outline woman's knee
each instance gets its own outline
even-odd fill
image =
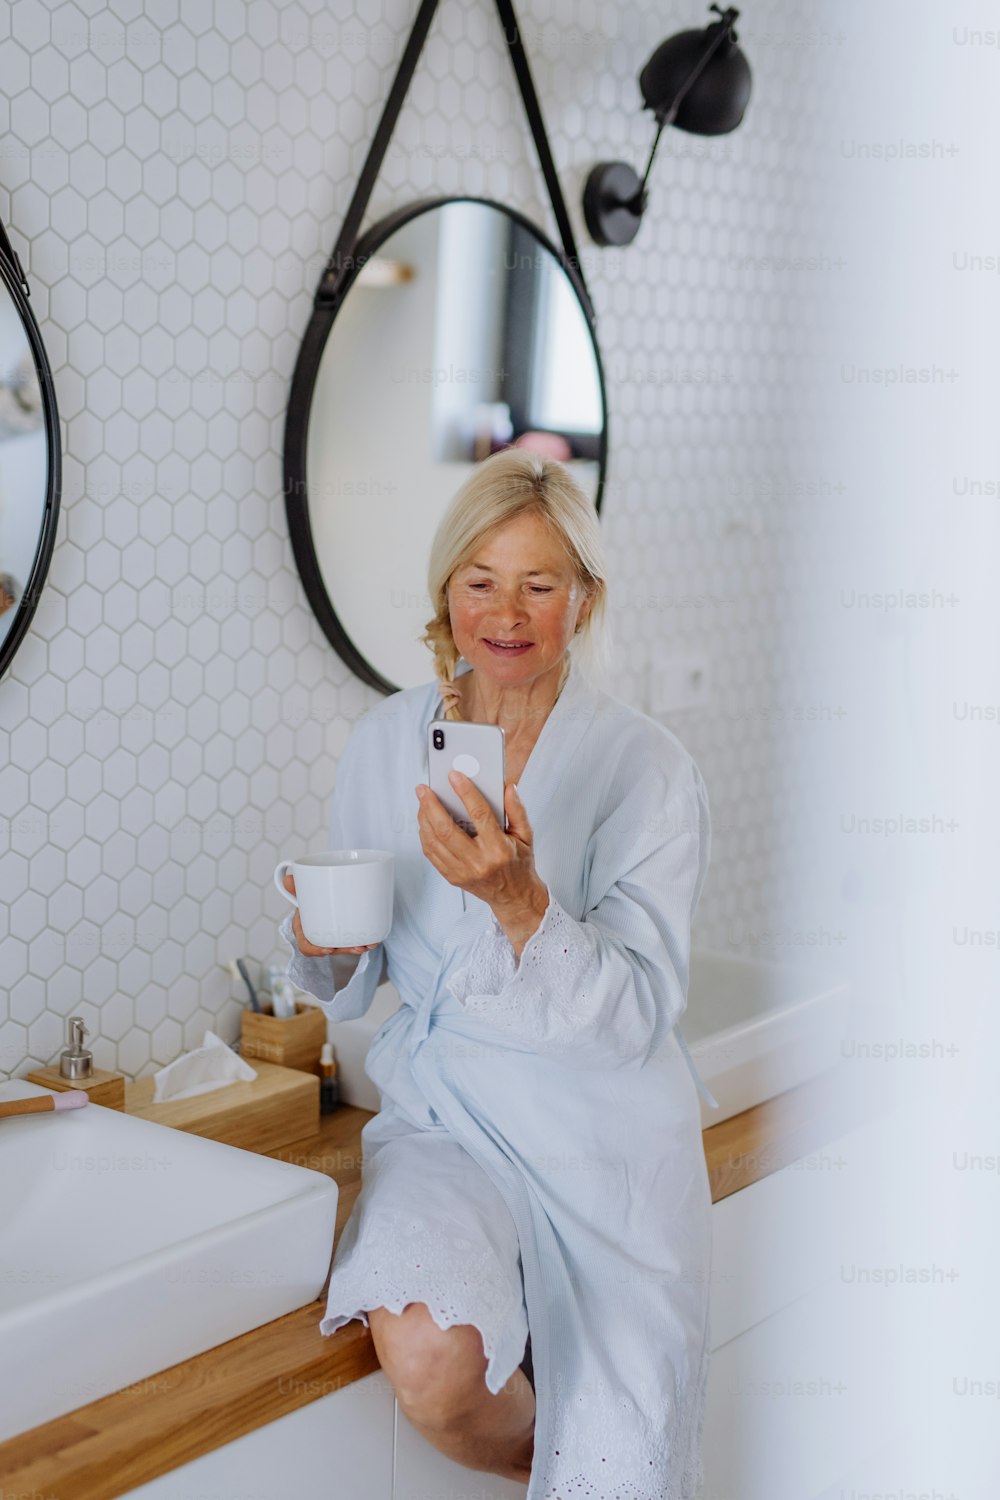
[[[406,1415],[423,1427],[444,1427],[476,1405],[485,1389],[484,1376],[487,1364],[480,1332],[472,1325],[458,1324],[444,1330],[437,1326],[425,1302],[409,1303],[399,1315],[381,1307],[369,1311],[369,1324],[379,1361]]]

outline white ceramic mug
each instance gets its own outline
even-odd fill
[[[306,939],[316,947],[353,947],[381,942],[389,933],[392,923],[394,868],[394,855],[389,851],[374,849],[343,849],[302,856],[295,860],[282,860],[275,869],[274,878],[277,889],[292,904],[299,908],[302,929]],[[294,878],[296,895],[292,895],[282,883],[288,870]]]

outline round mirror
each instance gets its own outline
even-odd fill
[[[60,451],[52,374],[34,315],[28,304],[24,274],[4,230],[0,225],[0,675],[6,672],[36,610],[54,544],[60,480]]]
[[[25,294],[21,269],[4,231],[0,227],[0,675],[7,669],[38,605],[54,543],[59,499],[60,454],[58,420],[50,368],[36,323]]]
[[[331,307],[318,300],[295,371],[286,434],[285,493],[293,549],[310,602],[330,641],[359,677],[386,692],[429,680],[432,658],[419,639],[433,611],[425,582],[431,542],[442,513],[477,462],[511,443],[563,460],[599,509],[607,452],[605,388],[598,349],[574,271],[556,248],[525,218],[489,200],[462,198],[417,203],[381,222],[360,239]]]

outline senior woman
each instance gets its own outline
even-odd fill
[[[509,448],[479,464],[453,500],[433,539],[428,581],[436,612],[423,637],[434,653],[435,681],[390,695],[360,719],[339,761],[331,815],[331,846],[393,849],[396,875],[392,932],[369,950],[316,949],[304,937],[296,911],[282,922],[292,980],[317,997],[333,1020],[360,1017],[387,976],[403,1002],[372,1039],[365,1070],[380,1091],[382,1109],[363,1128],[363,1187],[336,1248],[322,1330],[329,1334],[356,1317],[370,1327],[380,1362],[408,1419],[441,1451],[468,1467],[528,1483],[528,1500],[692,1500],[702,1478],[701,1441],[709,1342],[710,1199],[696,1087],[706,1093],[674,1028],[686,1005],[691,924],[709,862],[709,812],[704,782],[690,755],[668,729],[595,686],[571,651],[601,627],[608,592],[594,507],[561,462]],[[463,832],[425,784],[427,724],[438,717],[501,724],[506,736],[505,832],[470,780],[452,773],[477,834]]]

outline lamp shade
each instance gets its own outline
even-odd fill
[[[624,162],[600,162],[588,174],[583,197],[584,217],[592,238],[600,245],[625,245],[635,239],[647,201],[646,187],[661,134],[669,124],[691,133],[707,136],[729,133],[741,123],[751,94],[751,68],[738,46],[733,24],[741,12],[730,6],[723,12],[716,2],[709,7],[721,18],[702,29],[693,29],[671,36],[656,49],[640,73],[639,82],[645,107],[653,110],[658,127],[643,178]]]
[[[681,32],[667,39],[654,52],[642,70],[639,83],[645,106],[653,110],[659,125],[669,116],[677,98],[720,31],[726,30],[715,51],[684,95],[670,123],[686,132],[707,136],[729,133],[740,124],[751,94],[751,74],[746,58],[728,33],[726,22],[720,21],[703,28]]]

